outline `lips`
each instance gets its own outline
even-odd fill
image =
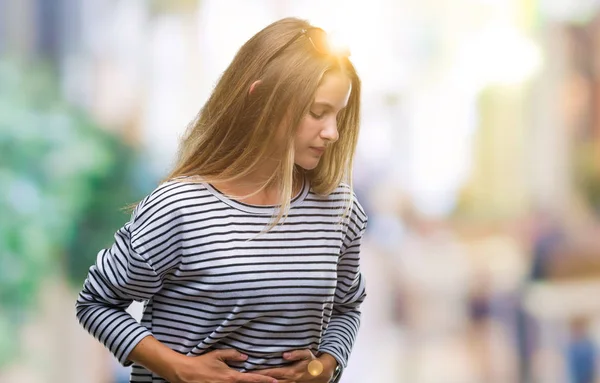
[[[310,149],[311,149],[316,153],[320,155],[322,155],[324,153],[325,149],[325,147],[310,147]]]

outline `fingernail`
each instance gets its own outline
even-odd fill
[[[248,356],[245,354],[240,354],[240,357],[244,359],[246,359]]]
[[[288,358],[292,355],[291,354],[286,352],[286,353],[283,354],[284,358]]]

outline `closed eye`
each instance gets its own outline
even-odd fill
[[[309,111],[310,116],[318,120],[322,119],[325,115],[325,113],[319,114],[315,113],[311,111]]]

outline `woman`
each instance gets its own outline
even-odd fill
[[[166,181],[136,206],[130,221],[116,233],[113,246],[100,252],[95,265],[91,267],[77,302],[77,316],[82,326],[107,347],[124,366],[133,364],[131,382],[280,382],[327,382],[339,379],[340,371],[346,366],[360,323],[359,307],[365,296],[364,282],[359,270],[359,246],[368,219],[351,190],[351,167],[358,135],[360,81],[347,55],[328,48],[325,33],[302,20],[287,18],[265,27],[242,46],[183,139],[178,162]],[[133,300],[146,302],[140,325],[125,310]]]

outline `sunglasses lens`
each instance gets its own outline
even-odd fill
[[[331,53],[326,32],[319,28],[311,28],[306,32],[307,36],[310,40],[314,47],[319,53],[323,54],[327,54]]]
[[[347,46],[340,45],[331,40],[331,36],[330,36],[323,30],[319,28],[312,28],[306,31],[306,35],[311,42],[316,51],[322,54],[327,55],[332,55],[344,56],[346,57],[350,56],[350,52]]]

